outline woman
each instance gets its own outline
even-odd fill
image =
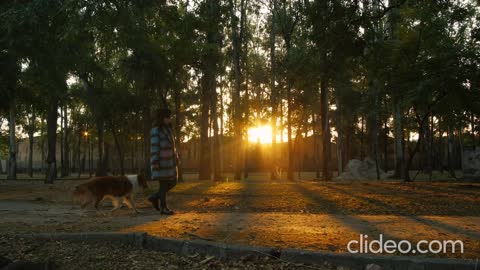
[[[151,130],[151,178],[159,181],[159,190],[148,199],[156,210],[161,211],[161,214],[171,215],[174,213],[167,207],[166,198],[166,193],[175,186],[177,182],[177,173],[178,157],[175,146],[173,132],[171,125],[171,111],[168,109],[160,109],[156,111],[154,127]]]

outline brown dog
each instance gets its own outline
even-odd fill
[[[138,213],[133,198],[134,192],[140,187],[143,189],[148,188],[146,180],[142,175],[129,175],[125,176],[114,176],[94,177],[87,182],[76,186],[73,192],[74,201],[80,201],[82,209],[83,209],[91,203],[94,202],[94,206],[98,211],[98,205],[103,199],[108,198],[112,200],[114,207],[111,211],[113,212],[121,206],[122,200],[129,208],[133,208],[136,213]]]

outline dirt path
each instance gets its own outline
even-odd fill
[[[214,184],[210,183],[184,183],[177,186],[170,197],[172,207],[178,214],[169,217],[161,216],[146,203],[141,194],[137,200],[142,214],[134,215],[130,209],[122,209],[113,214],[101,215],[92,210],[83,215],[78,206],[71,206],[69,191],[77,182],[65,182],[49,186],[34,183],[0,186],[0,232],[53,231],[144,231],[158,236],[208,239],[230,243],[238,243],[265,246],[286,247],[345,252],[348,241],[359,239],[359,234],[366,234],[374,240],[382,233],[385,239],[408,240],[414,243],[420,240],[463,240],[465,247],[465,254],[446,254],[451,257],[466,258],[480,258],[480,189],[475,185],[451,184],[426,184],[404,185],[396,183],[329,184],[307,183],[289,184],[285,183],[239,182]],[[108,212],[109,206],[105,205],[101,210]]]

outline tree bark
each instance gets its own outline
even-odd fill
[[[112,134],[114,139],[115,147],[117,151],[118,157],[119,155],[119,159],[120,173],[121,175],[125,175],[125,169],[124,162],[125,162],[124,158],[124,154],[120,144],[117,132],[115,127],[113,123],[111,123]]]
[[[343,161],[343,165],[346,166],[346,165],[351,158],[351,149],[352,137],[354,134],[355,129],[354,125],[356,125],[358,120],[356,116],[354,116],[352,122],[348,124],[347,123],[345,134],[345,143]]]
[[[428,124],[428,116],[431,114],[428,112],[425,116],[421,117],[417,114],[416,115],[418,126],[418,139],[413,150],[414,151],[409,151],[409,157],[406,163],[405,168],[405,182],[409,182],[413,180],[410,177],[409,172],[411,168],[413,160],[414,157],[417,152],[419,152],[421,146],[422,146],[425,134],[424,133],[425,129],[425,125],[426,121]],[[409,134],[409,132],[406,133]]]
[[[434,133],[433,124],[434,126],[433,118],[433,114],[431,114],[429,118],[429,125],[426,126],[426,135],[425,135],[427,140],[425,146],[426,144],[426,172],[429,176],[429,180],[432,180],[433,164],[433,131]]]
[[[234,89],[234,94],[232,98],[234,115],[234,138],[235,152],[238,153],[234,158],[235,167],[234,180],[240,180],[241,178],[243,165],[241,151],[243,149],[242,136],[243,131],[242,122],[242,113],[240,103],[240,95],[242,79],[241,60],[241,47],[243,36],[242,27],[240,27],[240,34],[238,30],[238,25],[242,26],[243,24],[241,20],[239,24],[235,9],[234,1],[230,0],[230,14],[232,33],[233,54],[234,76],[235,80]],[[241,0],[241,10],[245,5],[245,0]],[[240,14],[244,14],[242,9]],[[241,19],[244,19],[242,15]]]
[[[80,178],[81,177],[82,169],[84,169],[84,167],[82,167],[82,159],[81,157],[82,153],[81,144],[82,136],[81,129],[81,125],[78,125],[78,129],[77,133],[78,137],[77,144],[77,150],[78,168],[78,178]],[[85,160],[85,151],[83,154],[83,163]],[[84,163],[83,164],[84,166]]]
[[[454,142],[454,136],[453,129],[449,124],[448,128],[447,137],[448,135],[447,141],[448,139],[448,166],[449,172],[451,176],[455,177],[455,170],[453,160]]]
[[[59,102],[58,97],[52,96],[50,99],[50,107],[48,111],[47,120],[47,171],[45,183],[48,184],[53,184],[57,177],[56,154],[57,134],[57,130],[58,110]]]
[[[213,115],[209,115],[212,104],[211,97],[216,91],[216,83],[217,67],[219,60],[219,48],[221,43],[221,39],[218,19],[220,16],[220,9],[218,1],[210,0],[205,1],[206,9],[206,16],[210,18],[206,26],[206,38],[207,48],[206,48],[202,58],[202,69],[203,75],[201,79],[201,107],[200,130],[200,153],[198,162],[199,174],[199,180],[205,180],[210,179],[212,171],[211,170],[211,162],[212,154],[210,150],[209,133],[210,120]]]
[[[211,97],[211,110],[213,125],[212,124],[213,134],[213,158],[212,158],[214,166],[213,169],[213,181],[221,181],[223,178],[221,168],[221,162],[220,157],[221,159],[220,148],[219,127],[218,123],[217,104],[218,99],[216,89],[211,89],[213,90]],[[214,87],[216,88],[216,83]]]
[[[404,148],[404,141],[403,124],[402,126],[403,118],[403,114],[399,100],[394,100],[394,137],[395,143],[394,147],[395,151],[395,177],[402,179],[406,178],[405,177],[405,173]]]
[[[181,160],[181,155],[182,151],[181,150],[181,129],[182,121],[181,116],[182,118],[181,109],[181,95],[180,88],[176,87],[174,91],[175,121],[175,143],[176,149],[179,159],[179,164],[177,164],[178,174],[178,181],[182,182],[183,180],[183,172]]]
[[[321,77],[320,89],[321,115],[322,138],[323,148],[323,172],[322,170],[324,180],[327,181],[331,180],[330,161],[330,129],[328,111],[328,107],[329,103],[328,100],[329,96],[328,89],[328,84],[327,79],[324,74],[322,79]]]
[[[341,109],[341,105],[338,98],[336,98],[336,113],[335,111],[336,117],[336,124],[337,124],[336,128],[338,137],[337,138],[337,143],[336,147],[337,153],[337,167],[338,175],[340,175],[343,171],[343,131],[344,127],[341,114],[340,113]]]
[[[372,113],[373,113],[371,122],[372,125],[371,130],[371,152],[372,157],[375,161],[376,173],[377,180],[381,179],[380,178],[379,165],[379,142],[378,135],[379,125],[378,121],[379,117],[379,111],[378,107],[380,106],[379,101],[378,86],[376,82],[374,80],[373,86],[374,90],[373,92],[374,98],[373,96],[374,101]]]
[[[292,101],[291,92],[292,84],[292,80],[287,74],[287,134],[288,156],[288,160],[287,179],[290,181],[294,181],[294,152],[292,138]],[[287,49],[287,56],[290,49],[288,44]]]
[[[17,170],[17,162],[16,157],[17,153],[16,136],[16,116],[15,105],[12,101],[9,112],[9,157],[8,168],[7,179],[10,180],[16,180],[17,178],[16,172]]]
[[[66,105],[62,107],[63,113],[63,127],[62,140],[63,150],[62,157],[63,155],[62,169],[62,173],[61,171],[62,177],[64,177],[69,176],[70,172],[70,166],[69,157],[70,153],[69,146],[68,137],[69,139],[68,126],[68,122],[67,105]]]
[[[104,164],[103,159],[104,161],[104,157],[105,143],[104,138],[105,128],[103,119],[99,117],[101,119],[97,119],[96,128],[97,126],[98,145],[97,143],[98,158],[95,175],[98,176],[103,176],[107,175],[107,169],[103,166]]]
[[[220,162],[219,166],[220,166],[219,170],[223,181],[224,165],[224,144],[223,140],[224,136],[224,117],[223,119],[224,111],[224,105],[223,100],[224,94],[223,92],[224,90],[222,85],[220,88],[220,124],[219,147],[219,156]]]
[[[363,115],[361,118],[361,126],[360,143],[360,160],[363,160],[365,157],[365,122],[365,118]]]
[[[64,139],[63,141],[64,135],[64,120],[63,122],[64,116],[63,117],[64,112],[63,108],[60,104],[60,116],[59,114],[60,120],[60,169],[61,177],[64,177]]]
[[[272,0],[271,5],[272,19],[270,33],[270,63],[271,67],[270,76],[270,88],[271,92],[270,94],[271,114],[272,112],[271,119],[272,138],[271,147],[271,153],[270,176],[271,180],[277,180],[277,156],[276,152],[277,148],[276,142],[277,124],[277,110],[278,106],[276,97],[277,95],[275,87],[276,70],[275,63],[275,41],[276,35],[275,28],[276,6],[276,0]]]
[[[242,123],[242,138],[245,133],[244,146],[244,154],[243,158],[244,164],[244,179],[248,179],[249,173],[249,169],[248,164],[249,160],[248,151],[249,153],[249,148],[248,131],[250,115],[249,100],[250,99],[249,92],[248,53],[248,41],[245,37],[248,33],[246,12],[247,4],[247,0],[241,0],[240,3],[241,4],[240,9],[240,37],[239,41],[242,48],[240,52],[240,56],[243,61],[241,61],[242,68],[245,70],[244,87],[245,94],[244,103],[242,110],[245,114]]]
[[[317,127],[318,121],[318,117],[316,113],[314,111],[312,114],[313,119],[312,123],[313,125],[312,130],[313,128],[314,144],[314,161],[315,167],[316,179],[319,179],[320,177],[320,171],[319,152],[319,137]]]
[[[474,114],[472,111],[470,114],[471,136],[471,141],[472,139],[471,145],[474,146],[476,145],[475,138],[475,119]]]
[[[45,134],[44,135],[45,127],[45,120],[42,116],[41,119],[41,123],[40,140],[41,156],[41,172],[44,173],[45,171],[45,160],[46,162],[45,155]]]
[[[388,171],[389,166],[388,161],[388,137],[389,139],[388,132],[389,134],[388,129],[387,123],[388,119],[389,118],[385,119],[383,131],[384,132],[383,137],[384,137],[383,150],[383,167],[385,171]]]
[[[30,177],[33,177],[33,159],[34,141],[35,123],[36,119],[35,112],[36,111],[32,110],[31,115],[31,117],[29,121],[29,128],[28,132],[29,142],[29,146],[28,165],[27,172]]]
[[[150,162],[150,134],[152,127],[151,106],[150,101],[145,100],[144,102],[143,113],[143,172],[147,179],[150,179],[151,175]],[[146,99],[150,99],[149,98],[146,94],[145,97]],[[147,89],[144,89],[145,93],[147,92]]]
[[[210,179],[211,172],[210,155],[208,129],[209,131],[209,117],[210,99],[211,89],[210,85],[214,79],[214,75],[209,66],[210,60],[207,59],[205,65],[206,65],[203,76],[202,81],[201,111],[200,126],[200,152],[198,164],[199,180],[206,180]]]

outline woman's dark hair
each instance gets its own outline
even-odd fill
[[[171,110],[167,109],[169,108],[165,108],[163,109],[157,109],[155,112],[154,120],[154,124],[157,126],[163,126],[164,124],[164,118],[171,117]]]

